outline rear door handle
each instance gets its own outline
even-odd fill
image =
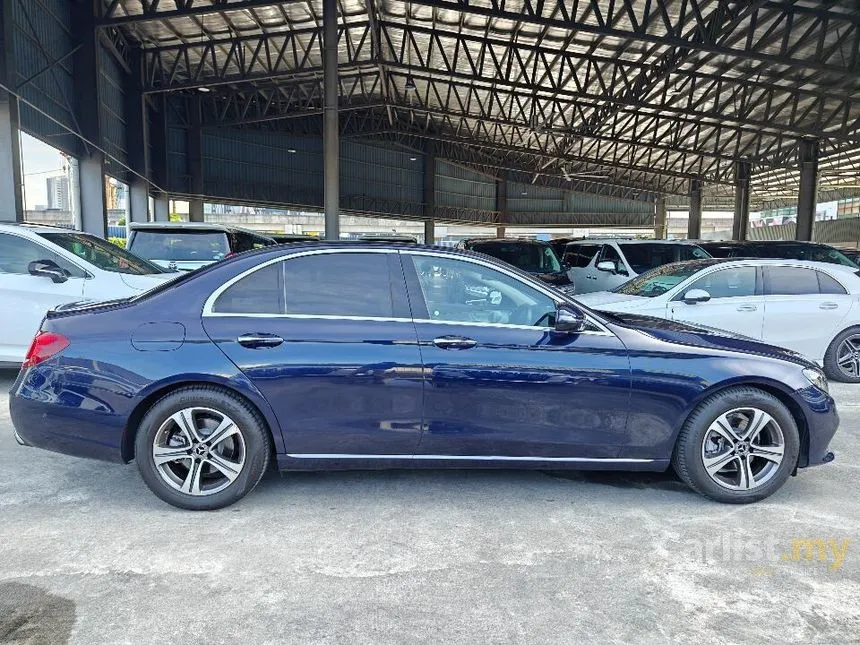
[[[820,309],[831,310],[839,308],[837,303],[829,302],[824,302],[826,303],[821,303],[819,306]]]
[[[241,335],[237,338],[237,342],[244,347],[253,348],[269,348],[279,346],[284,342],[283,338],[273,334],[251,333]]]
[[[442,336],[434,339],[433,344],[442,349],[460,350],[474,348],[477,344],[477,340],[459,336]]]
[[[758,310],[756,305],[740,305],[737,307],[737,311],[742,312],[749,312]]]

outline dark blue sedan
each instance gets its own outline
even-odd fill
[[[597,314],[513,267],[479,254],[394,244],[299,243],[240,255],[128,300],[70,306],[49,312],[12,389],[11,413],[19,442],[72,455],[119,462],[136,461],[145,482],[164,501],[188,509],[214,509],[233,503],[254,488],[273,458],[281,470],[397,468],[484,468],[674,470],[696,491],[722,502],[752,502],[771,495],[799,468],[826,463],[834,457],[827,449],[839,420],[822,371],[795,353],[725,333],[651,318]]]

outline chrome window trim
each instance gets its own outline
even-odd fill
[[[656,459],[644,458],[598,458],[576,457],[546,457],[524,456],[456,455],[423,455],[419,454],[413,455],[396,454],[388,455],[383,454],[313,453],[286,453],[287,457],[298,459],[394,459],[472,461],[534,462],[591,463],[652,463],[657,461]]]
[[[333,248],[315,249],[293,253],[288,252],[284,255],[274,258],[250,268],[232,278],[213,291],[204,303],[202,316],[207,317],[233,316],[252,317],[294,317],[300,314],[259,314],[225,313],[212,312],[212,308],[220,295],[235,283],[257,271],[261,270],[279,262],[285,262],[295,258],[316,255],[339,253],[381,253],[386,254],[397,253],[397,249],[390,249],[346,248],[342,249]],[[315,318],[326,317],[322,315],[301,314],[303,316],[307,316]],[[334,319],[350,319],[345,316],[328,316]]]
[[[377,321],[426,323],[519,329],[551,330],[551,327],[542,327],[493,323],[447,321],[382,317],[344,316],[318,314],[289,314],[214,312],[212,308],[220,295],[235,283],[255,272],[277,263],[305,256],[342,253],[367,253],[417,255],[461,260],[498,271],[545,295],[558,305],[567,301],[543,285],[524,282],[520,276],[513,272],[478,258],[431,251],[376,248],[327,248],[296,252],[274,258],[248,269],[232,278],[213,291],[204,303],[202,317],[233,317],[340,320],[363,321]],[[586,318],[589,323],[597,327],[597,331],[585,331],[580,333],[590,335],[615,336],[599,321],[586,312]]]
[[[550,298],[556,304],[567,304],[566,300],[553,291],[537,281],[533,284],[525,282],[520,275],[503,267],[485,261],[479,258],[462,255],[453,255],[436,253],[432,251],[416,250],[400,250],[401,255],[416,255],[446,258],[450,258],[475,264],[500,272]],[[428,319],[414,319],[415,322],[428,322],[440,324],[487,326],[507,328],[534,329],[553,329],[550,327],[541,327],[492,323],[449,321],[444,321]],[[586,312],[587,321],[597,327],[599,331],[581,332],[596,335],[615,336],[604,325]]]

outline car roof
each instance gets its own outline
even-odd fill
[[[59,227],[33,223],[13,223],[0,223],[0,230],[12,232],[17,231],[31,231],[36,233],[43,232],[70,233],[84,233],[72,228]]]
[[[759,245],[770,246],[796,246],[800,245],[813,246],[821,246],[830,247],[831,245],[819,242],[795,240],[745,240],[741,241],[737,240],[718,241],[708,240],[700,240],[695,243],[705,246],[716,246],[739,247]]]
[[[471,244],[498,243],[522,243],[531,244],[548,245],[549,241],[528,238],[506,237],[502,238],[494,237],[481,237],[477,238],[472,238],[464,240],[464,243]]]
[[[823,262],[777,258],[705,258],[673,263],[689,265],[696,264],[703,268],[718,265],[757,266],[792,266],[810,268],[819,270],[849,273],[857,275],[857,270],[849,266]]]
[[[569,244],[588,243],[611,243],[611,242],[627,244],[671,244],[694,245],[698,245],[698,242],[691,240],[646,239],[637,238],[586,238],[569,242]]]
[[[212,223],[198,222],[148,222],[144,223],[129,223],[130,230],[196,230],[226,232],[241,232],[262,237],[269,237],[268,234],[242,227]]]

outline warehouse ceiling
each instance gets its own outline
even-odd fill
[[[751,164],[754,204],[765,205],[794,200],[798,142],[805,138],[819,139],[822,159],[821,189],[837,194],[860,190],[860,39],[860,5],[853,1],[758,0],[747,3],[723,0],[427,0],[339,0],[340,109],[343,135],[373,138],[419,148],[433,140],[439,156],[497,174],[505,171],[537,183],[618,196],[648,194],[687,195],[694,176],[705,182],[707,203],[730,200],[738,162]],[[257,0],[105,0],[99,26],[116,43],[138,44],[143,47],[142,76],[145,92],[201,102],[204,124],[264,128],[311,134],[322,132],[322,0],[276,2]]]

